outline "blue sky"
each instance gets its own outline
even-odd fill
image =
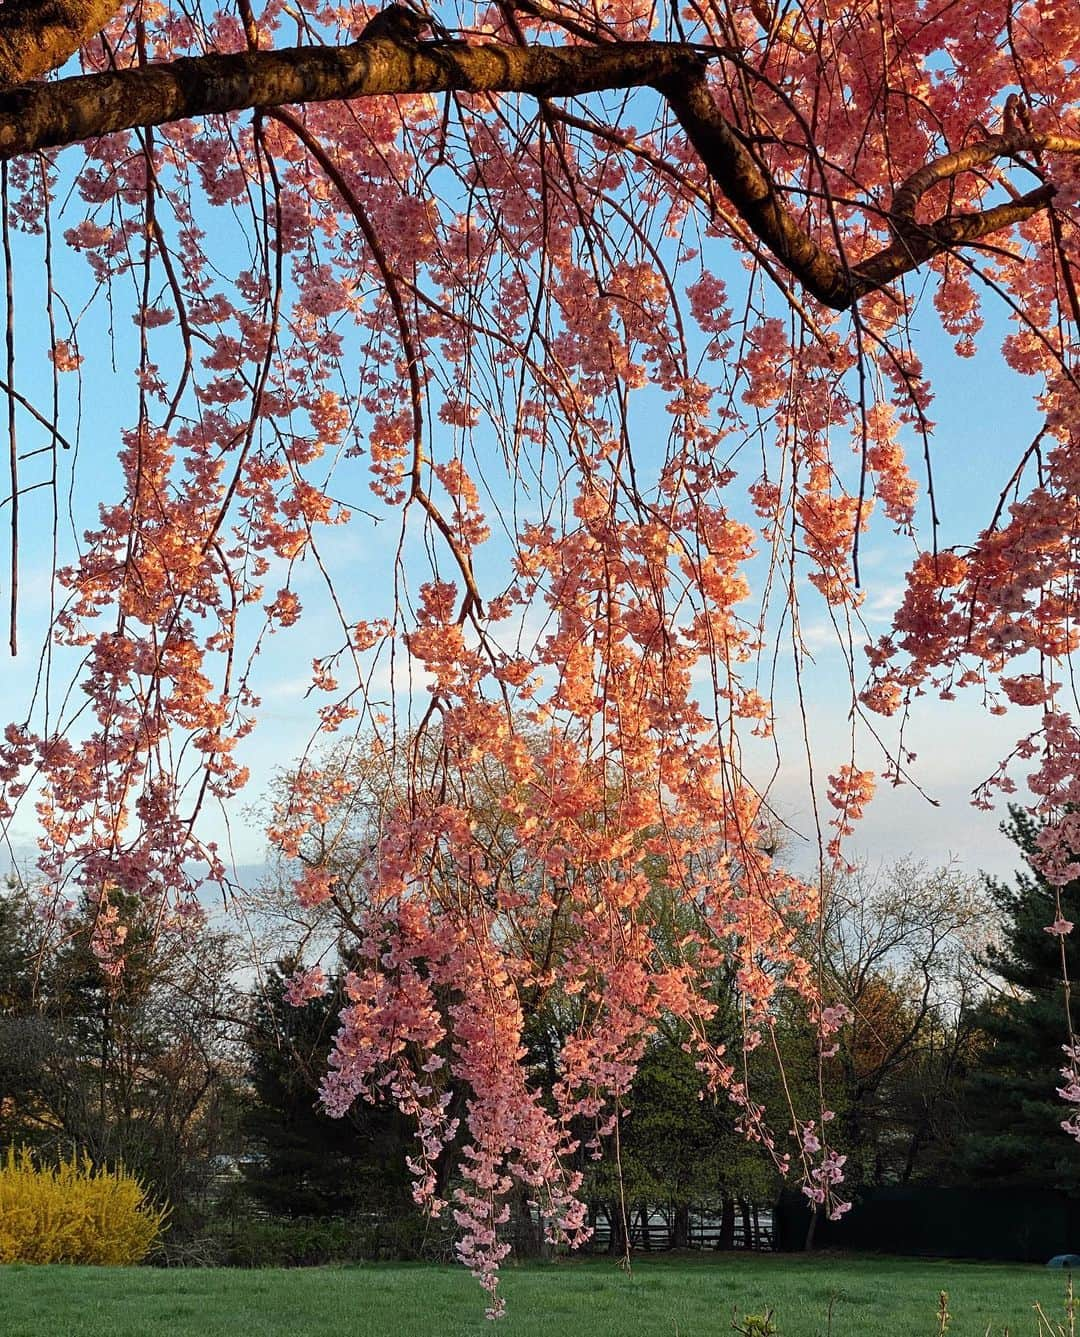
[[[1013,707],[1005,717],[990,717],[970,689],[948,703],[928,694],[915,703],[905,727],[905,746],[918,757],[910,769],[918,787],[882,785],[858,827],[851,848],[872,865],[911,855],[933,866],[955,860],[962,869],[1006,875],[1017,866],[1016,849],[998,830],[1006,809],[988,813],[971,807],[971,791],[994,770],[1018,737],[1037,724],[1038,712]],[[914,343],[934,387],[932,463],[941,547],[969,543],[991,520],[1001,491],[1040,424],[1032,401],[1037,385],[1008,371],[1000,355],[1001,340],[1011,327],[991,297],[974,359],[958,359],[928,300],[914,324]],[[845,662],[823,602],[806,600],[804,631],[814,657],[804,684],[817,765],[837,756],[851,730]],[[878,516],[860,547],[860,570],[866,597],[862,615],[874,637],[887,633],[914,549],[909,538],[892,535]],[[804,760],[791,748],[773,791],[778,807],[795,827],[813,834]],[[777,695],[778,733],[792,738],[799,730],[799,714],[790,689]],[[925,472],[919,446],[910,455],[910,468],[921,485],[920,541],[928,543]],[[857,727],[862,765],[880,771],[868,733]],[[896,722],[870,716],[886,745],[896,740]],[[856,681],[866,678],[856,637]],[[1014,773],[1023,799],[1023,778],[1031,764]]]

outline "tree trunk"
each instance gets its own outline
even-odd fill
[[[739,1203],[742,1225],[742,1247],[747,1250],[753,1248],[753,1239],[751,1221],[751,1213],[749,1200],[740,1197]]]
[[[818,1216],[818,1208],[815,1203],[811,1209],[811,1214],[804,1245],[805,1251],[811,1251],[814,1247],[814,1241]]]
[[[605,1205],[605,1213],[608,1218],[610,1228],[609,1232],[608,1253],[616,1258],[626,1253],[627,1245],[624,1216],[621,1204],[617,1203]]]
[[[686,1249],[690,1247],[690,1205],[680,1204],[674,1208],[672,1239],[672,1248],[677,1249]]]
[[[723,1195],[722,1200],[720,1228],[718,1237],[715,1247],[718,1251],[728,1251],[734,1248],[735,1218],[735,1202],[731,1196]]]
[[[905,1165],[900,1177],[900,1182],[906,1184],[910,1182],[915,1167],[915,1163],[923,1144],[929,1125],[929,1119],[925,1114],[916,1127],[911,1137],[905,1159]]]
[[[52,0],[46,5],[37,0],[5,0],[0,16],[0,85],[9,88],[28,82],[58,68],[106,25],[113,15],[123,7],[122,0]]]
[[[535,1259],[545,1256],[547,1251],[541,1223],[533,1218],[525,1191],[521,1190],[514,1197],[512,1208],[512,1237],[514,1252],[520,1258]]]

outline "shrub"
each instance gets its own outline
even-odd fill
[[[131,1265],[142,1261],[158,1237],[167,1211],[149,1206],[140,1183],[120,1166],[116,1170],[95,1169],[88,1157],[73,1157],[55,1167],[36,1166],[31,1150],[25,1146],[18,1150],[11,1146],[0,1166],[0,1263],[71,1263],[101,1265]]]
[[[335,1218],[247,1219],[211,1222],[199,1242],[202,1259],[215,1265],[245,1268],[318,1266],[373,1261],[451,1261],[451,1238],[444,1223],[427,1221],[419,1212],[396,1217],[362,1216]],[[174,1261],[172,1248],[163,1250],[161,1260],[167,1264]],[[178,1260],[188,1265],[197,1260],[193,1251]]]

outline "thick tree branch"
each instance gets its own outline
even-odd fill
[[[843,309],[852,303],[850,274],[840,262],[804,232],[782,202],[770,178],[721,113],[700,65],[690,78],[685,70],[678,77],[652,81],[668,102],[711,176],[758,237],[815,297],[831,307]]]
[[[1051,202],[1054,188],[1047,184],[1018,199],[975,213],[946,215],[931,223],[918,223],[914,212],[921,197],[940,181],[1004,158],[1039,152],[1080,153],[1080,141],[1028,132],[994,136],[925,165],[896,190],[890,215],[895,241],[853,267],[807,233],[786,205],[767,170],[720,111],[707,80],[707,60],[732,53],[680,43],[609,43],[568,47],[433,42],[411,43],[377,38],[338,48],[309,47],[212,55],[10,89],[0,95],[0,160],[127,129],[240,110],[383,95],[407,95],[453,90],[478,93],[521,93],[538,98],[569,97],[609,89],[652,86],[666,99],[714,181],[758,238],[809,292],[831,308],[844,309],[947,249],[980,239],[1032,216]],[[9,7],[31,26],[30,14],[66,14],[60,3],[35,8],[31,0],[15,0]],[[88,12],[114,11],[113,4],[85,6]],[[0,4],[0,46],[3,40],[5,5]]]
[[[977,212],[946,215],[930,223],[918,223],[915,211],[922,197],[936,185],[966,171],[972,171],[1003,158],[1017,159],[1023,153],[1039,158],[1043,153],[1080,154],[1080,138],[1027,132],[996,135],[936,159],[908,177],[894,193],[890,217],[897,239],[893,244],[856,266],[853,271],[854,299],[889,282],[939,254],[960,245],[969,244],[1024,221],[1051,205],[1056,189],[1047,183],[1013,200]]]
[[[918,223],[914,214],[919,201],[934,185],[1002,158],[1017,158],[1019,154],[1080,153],[1080,139],[1028,132],[994,136],[930,162],[903,182],[894,194],[890,218],[897,241],[851,268],[824,248],[803,229],[784,204],[768,174],[720,112],[701,66],[688,76],[684,70],[678,77],[652,81],[668,102],[713,179],[753,231],[810,293],[828,306],[842,310],[948,249],[971,243],[1030,218],[1052,202],[1055,187],[1046,184],[1020,198],[973,213],[947,214],[932,222]]]
[[[0,7],[0,87],[7,88],[35,79],[58,68],[106,25],[116,12],[122,8],[123,0],[5,0]]]
[[[879,289],[936,256],[961,245],[970,244],[1028,219],[1049,206],[1056,192],[1052,185],[1044,185],[1018,198],[980,212],[947,215],[931,223],[921,225],[913,222],[904,231],[901,239],[853,268],[851,302],[868,293]]]
[[[404,95],[444,91],[524,93],[538,98],[572,96],[595,91],[644,85],[703,64],[702,49],[675,43],[613,43],[592,47],[514,47],[498,44],[472,46],[462,43],[399,44],[382,38],[339,48],[311,47],[182,58],[171,63],[72,78],[13,90],[0,96],[0,158],[7,159],[41,148],[65,145],[117,131],[237,110],[393,94]]]

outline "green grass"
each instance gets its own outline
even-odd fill
[[[938,1293],[947,1289],[952,1320],[948,1337],[1001,1337],[1035,1337],[1038,1328],[1032,1306],[1037,1299],[1052,1318],[1063,1319],[1065,1275],[1038,1267],[856,1257],[766,1255],[743,1258],[726,1256],[697,1259],[647,1259],[637,1263],[630,1278],[610,1262],[592,1260],[505,1269],[503,1283],[509,1309],[506,1319],[494,1326],[484,1321],[481,1291],[463,1270],[419,1265],[390,1265],[285,1271],[170,1270],[0,1266],[0,1337],[279,1337],[473,1337],[484,1332],[492,1337],[707,1337],[730,1333],[733,1306],[741,1316],[773,1306],[780,1337],[826,1337],[829,1300],[833,1299],[832,1337],[936,1337]]]

